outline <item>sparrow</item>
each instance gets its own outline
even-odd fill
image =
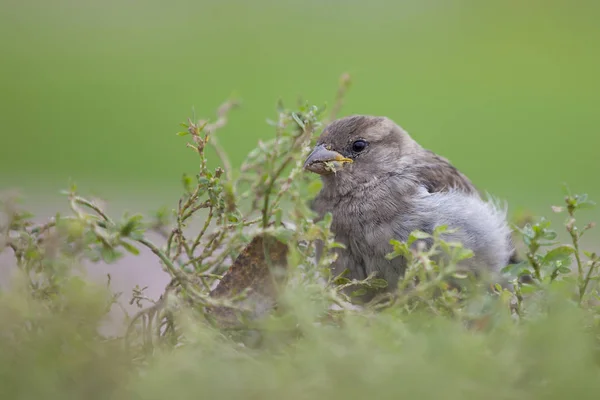
[[[333,121],[325,127],[304,163],[304,169],[320,175],[323,185],[311,204],[319,219],[329,212],[332,216],[331,228],[335,241],[342,244],[344,248],[336,248],[337,257],[331,266],[333,274],[338,275],[345,271],[350,279],[362,280],[373,274],[387,281],[387,291],[395,289],[406,268],[406,260],[402,257],[389,259],[385,256],[392,251],[391,239],[405,242],[414,230],[430,233],[438,226],[445,225],[454,232],[441,235],[446,242],[459,242],[473,252],[473,256],[461,262],[461,266],[480,276],[485,272],[496,276],[516,255],[511,238],[511,231],[506,220],[506,210],[497,206],[494,201],[485,200],[470,180],[446,159],[422,147],[401,127],[389,118],[365,115],[353,115]],[[322,244],[317,246],[317,259],[322,254]]]

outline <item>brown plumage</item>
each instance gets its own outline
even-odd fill
[[[442,192],[454,189],[460,190],[470,194],[478,194],[477,190],[470,180],[446,159],[428,150],[425,150],[421,159],[411,167],[407,171],[414,174],[416,182],[424,185],[430,193],[437,192]]]
[[[392,290],[404,272],[406,262],[400,257],[390,261],[385,257],[391,250],[390,239],[405,241],[413,230],[432,232],[437,225],[446,225],[459,231],[445,236],[446,241],[459,241],[474,252],[474,256],[463,265],[477,273],[486,271],[496,275],[508,262],[514,250],[504,212],[482,199],[472,182],[446,159],[422,147],[404,130],[388,118],[358,115],[343,118],[333,122],[325,128],[314,149],[305,162],[305,168],[320,175],[323,182],[323,188],[312,203],[319,216],[329,213],[333,215],[332,228],[336,240],[344,245],[345,249],[336,250],[338,257],[332,268],[336,274],[348,269],[351,278],[362,279],[373,273],[387,280]]]

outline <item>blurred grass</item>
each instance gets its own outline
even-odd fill
[[[537,208],[560,195],[560,184],[567,180],[577,191],[588,191],[593,198],[600,198],[600,187],[595,184],[600,165],[597,150],[600,143],[599,78],[600,3],[591,0],[509,1],[440,0],[386,1],[239,1],[123,1],[83,2],[71,0],[35,1],[4,0],[0,7],[0,89],[0,189],[17,186],[33,194],[65,187],[69,178],[116,198],[152,193],[152,201],[166,198],[183,171],[194,171],[195,157],[187,157],[182,140],[173,135],[194,109],[198,117],[210,117],[221,102],[235,92],[245,101],[242,109],[233,114],[230,124],[221,133],[221,141],[237,165],[258,140],[272,134],[264,119],[274,115],[274,100],[280,97],[293,103],[298,95],[317,103],[332,99],[340,73],[350,72],[355,82],[343,112],[386,115],[396,120],[424,145],[447,156],[482,188],[511,201],[511,207]]]
[[[318,321],[324,305],[309,299],[309,291],[304,286],[291,295],[286,303],[293,311],[293,318],[275,319],[264,326],[262,345],[257,348],[241,346],[190,313],[182,312],[181,320],[187,340],[178,348],[157,346],[143,363],[135,357],[135,353],[123,349],[121,340],[105,340],[94,333],[107,300],[97,288],[75,280],[53,301],[29,297],[25,291],[0,292],[1,341],[0,346],[0,396],[7,399],[163,399],[167,398],[188,399],[345,399],[367,397],[390,399],[401,397],[424,399],[562,399],[566,398],[595,399],[600,388],[596,331],[582,327],[592,317],[562,297],[551,296],[548,312],[520,324],[511,323],[507,310],[498,309],[493,330],[467,331],[460,323],[440,316],[405,318],[396,310],[372,314],[367,313],[345,316],[343,327]]]

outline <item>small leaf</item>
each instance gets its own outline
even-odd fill
[[[293,118],[300,127],[304,130],[306,128],[304,123],[296,113],[292,113],[292,116]]]
[[[388,286],[388,282],[384,279],[376,278],[369,281],[369,286],[373,287],[374,288],[385,288]]]
[[[118,251],[113,248],[103,246],[100,251],[100,255],[101,255],[103,261],[110,264],[116,261],[122,257],[122,253]]]
[[[469,276],[469,274],[465,272],[456,272],[452,274],[452,278],[453,277],[457,279],[467,279]]]
[[[596,205],[596,203],[592,201],[582,201],[584,202],[580,202],[577,204],[577,208],[581,210],[586,209],[590,209],[595,207]]]
[[[339,285],[349,284],[351,282],[350,279],[344,277],[338,276],[333,281],[334,284]]]
[[[523,284],[520,289],[522,294],[531,294],[536,292],[539,290],[537,286],[531,285],[529,285]]]
[[[192,191],[192,179],[189,175],[185,174],[183,174],[182,179],[182,184],[186,192],[191,193]]]
[[[291,230],[287,229],[283,227],[279,227],[279,228],[274,230],[272,234],[275,238],[284,243],[288,243],[293,236],[294,232]]]
[[[529,263],[524,261],[523,262],[515,264],[510,264],[505,267],[500,271],[503,273],[511,275],[509,276],[517,277],[521,276],[525,274],[529,274],[529,269],[528,271]]]
[[[123,247],[126,250],[130,253],[134,255],[139,255],[140,253],[139,249],[136,248],[136,247],[129,243],[124,241],[120,241],[120,243]]]
[[[365,295],[367,293],[367,289],[363,288],[361,288],[357,290],[352,292],[351,295],[351,296],[356,297]]]
[[[275,226],[280,226],[282,223],[283,213],[281,209],[279,208],[278,208],[275,213]]]
[[[466,259],[471,258],[474,256],[474,252],[472,250],[464,248],[459,248],[455,257],[455,261],[460,261]]]
[[[416,230],[412,232],[411,232],[408,238],[406,243],[409,248],[415,241],[427,239],[432,237],[432,235],[426,233],[421,231]]]
[[[126,237],[130,235],[134,230],[139,229],[141,221],[142,221],[143,217],[142,215],[136,214],[128,219],[125,224],[123,224],[119,231],[119,235]]]
[[[521,230],[522,234],[527,238],[532,239],[535,237],[535,233],[533,228],[530,224],[526,224]]]
[[[575,251],[573,247],[566,245],[562,245],[564,246],[559,246],[551,250],[545,254],[542,260],[542,263],[546,264],[554,262],[554,263],[559,262],[565,262],[571,260],[571,256]]]
[[[181,132],[177,132],[176,135],[181,137],[184,136],[188,135],[189,133],[189,131],[179,131]]]
[[[397,240],[391,239],[390,243],[393,247],[393,251],[385,255],[386,259],[390,260],[400,256],[405,256],[405,257],[409,255],[410,251],[407,244],[399,241]]]
[[[550,230],[543,232],[543,238],[547,240],[552,241],[556,239],[557,237],[557,233],[554,231]]]
[[[436,226],[433,232],[435,233],[433,234],[440,234],[445,232],[449,232],[448,225],[439,225],[437,226]]]

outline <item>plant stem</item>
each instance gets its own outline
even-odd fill
[[[175,266],[171,260],[155,245],[152,242],[145,238],[139,238],[141,239],[136,239],[136,241],[150,249],[165,265],[169,271],[171,275],[177,278],[180,283],[183,287],[187,287],[187,278],[184,272]]]
[[[535,258],[534,254],[528,251],[526,255],[528,259],[534,270],[534,275],[536,279],[541,282],[542,281],[541,272],[541,267],[539,263]]]
[[[111,219],[105,214],[103,210],[96,205],[89,201],[83,198],[78,196],[74,196],[72,199],[75,203],[80,204],[89,208],[93,210],[94,211],[107,222],[112,224],[113,223]]]
[[[579,304],[581,304],[589,283],[593,272],[599,264],[600,265],[598,261],[592,261],[590,266],[588,270],[584,281],[581,283],[580,288]]]
[[[572,240],[575,251],[574,253],[578,269],[578,277],[580,281],[580,283],[583,278],[583,268],[581,260],[580,252],[579,247],[579,238],[578,234],[575,229],[576,228],[573,228],[569,230]]]

